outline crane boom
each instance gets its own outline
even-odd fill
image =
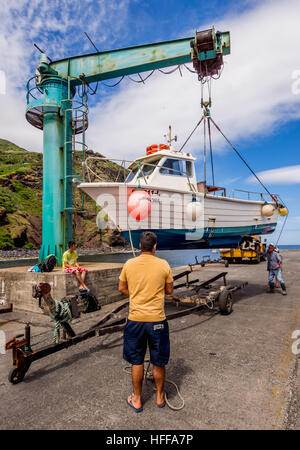
[[[195,38],[191,37],[182,39],[126,48],[77,56],[51,62],[48,67],[58,75],[66,80],[70,76],[72,85],[75,86],[82,84],[82,79],[88,83],[109,79],[176,65],[190,62],[195,59],[199,61],[206,61],[216,59],[218,55],[225,55],[230,53],[230,39],[229,32],[218,32],[210,36],[212,46],[204,48],[200,43],[198,50],[194,51],[195,46],[191,46],[191,42],[199,40],[199,36],[203,36],[203,32],[197,33]]]

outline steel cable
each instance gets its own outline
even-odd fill
[[[209,138],[210,152],[211,164],[212,176],[213,186],[215,186],[214,170],[213,159],[212,145],[211,136],[210,118],[209,116],[208,118],[208,132]]]
[[[232,144],[229,140],[224,134],[218,126],[210,116],[210,119],[216,128],[221,134],[227,142],[239,157],[244,163],[257,180],[270,196],[275,202],[277,206],[278,204],[276,197],[275,199],[274,197],[262,182],[256,174],[242,156],[238,151]]]
[[[203,120],[204,117],[202,115],[202,117],[195,127],[194,129],[184,143],[180,149],[179,152],[181,152],[181,151],[187,143],[193,134],[196,130],[199,125],[200,125]]]

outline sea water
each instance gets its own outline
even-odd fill
[[[197,258],[199,262],[204,258],[205,259],[210,258],[211,260],[218,259],[220,256],[219,250],[215,249],[196,249],[194,250],[180,250],[158,251],[156,252],[156,256],[167,260],[171,267],[182,266],[195,263]],[[120,253],[94,254],[79,256],[79,263],[90,262],[108,262],[123,263],[134,256],[131,252],[124,252]],[[32,266],[38,262],[36,258],[19,259],[0,261],[0,269],[4,268],[20,266]],[[279,245],[279,250],[300,250],[300,245]],[[136,255],[138,255],[139,251],[136,251]]]
[[[199,262],[204,258],[204,260],[208,258],[212,260],[220,257],[219,251],[207,249],[197,250],[182,250],[160,251],[155,252],[157,257],[167,260],[171,267],[181,266],[195,263],[197,258]],[[102,262],[123,263],[133,256],[132,252],[124,252],[120,253],[94,254],[84,255],[80,255],[78,259],[80,264],[84,265],[84,262]],[[26,266],[33,266],[38,262],[36,258],[28,258],[24,259],[17,259],[0,261],[0,269],[19,266],[23,267]],[[136,251],[136,255],[139,255],[139,251]]]

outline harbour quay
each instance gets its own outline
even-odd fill
[[[291,430],[300,428],[300,379],[299,375],[300,333],[300,313],[299,290],[300,250],[281,250],[283,264],[282,269],[288,295],[283,296],[280,289],[268,294],[266,262],[255,264],[230,264],[227,268],[217,263],[194,267],[189,279],[207,280],[223,271],[227,271],[227,284],[232,285],[248,282],[247,286],[233,294],[233,311],[227,315],[221,314],[217,307],[206,307],[192,314],[170,321],[171,356],[167,369],[166,391],[171,404],[179,407],[182,403],[172,382],[176,384],[184,401],[184,407],[177,411],[166,407],[159,411],[155,404],[154,383],[149,379],[144,381],[143,396],[143,412],[137,415],[126,405],[126,399],[131,391],[131,379],[127,364],[123,359],[123,332],[118,332],[103,336],[98,336],[37,361],[31,366],[22,382],[16,385],[11,384],[8,379],[12,356],[10,350],[0,354],[0,429],[86,429],[109,430],[250,430]],[[0,330],[7,340],[23,332],[27,322],[31,322],[31,334],[32,344],[41,341],[53,332],[54,324],[48,316],[36,312],[14,307],[12,311],[0,315]],[[103,303],[101,310],[83,315],[72,322],[73,329],[79,332],[91,326],[125,299],[114,299],[113,303]],[[172,302],[166,302],[166,314],[180,310],[183,306],[176,307]],[[110,285],[111,294],[117,293],[118,274],[114,273],[115,279]],[[171,270],[176,275],[189,267],[176,267]]]

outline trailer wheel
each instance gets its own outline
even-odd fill
[[[22,381],[23,381],[24,377],[30,366],[30,362],[29,364],[25,364],[25,365],[22,369],[20,368],[15,368],[11,369],[8,376],[8,380],[13,384],[17,384]]]
[[[13,369],[11,369],[8,376],[8,380],[13,384],[17,384],[22,381],[25,375],[25,372],[15,368]]]
[[[220,312],[223,315],[227,315],[231,314],[232,311],[233,301],[231,293],[226,289],[223,289],[219,295],[218,300]]]

